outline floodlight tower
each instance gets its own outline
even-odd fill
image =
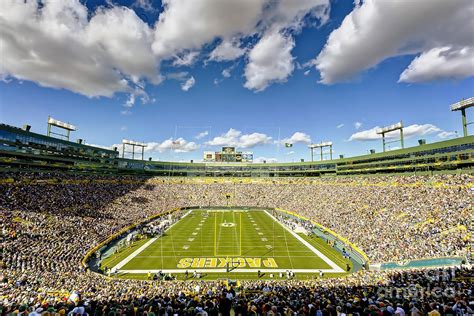
[[[451,111],[461,111],[462,116],[463,134],[464,137],[468,136],[468,132],[467,125],[472,124],[474,123],[474,122],[467,122],[466,116],[466,112],[465,110],[470,107],[474,106],[474,97],[470,97],[472,98],[464,99],[454,104],[450,105]]]
[[[393,124],[376,130],[376,133],[382,135],[383,151],[384,153],[386,150],[386,144],[387,144],[399,141],[397,140],[396,140],[388,142],[385,140],[385,134],[394,131],[399,130],[400,132],[400,139],[399,139],[401,146],[402,150],[404,147],[403,124],[401,120],[399,123]]]
[[[77,129],[75,126],[55,119],[50,116],[48,116],[47,127],[47,136],[56,135],[65,138],[68,142],[69,140],[71,131],[76,131]],[[52,130],[53,127],[55,127],[66,131],[66,134],[59,133]]]
[[[308,148],[310,148],[311,156],[311,162],[315,161],[314,160],[314,150],[316,147],[317,149],[316,144],[312,144],[308,145]]]
[[[135,147],[137,147],[141,148],[141,160],[144,160],[144,148],[147,147],[147,144],[130,140],[124,139],[122,141],[122,158],[124,158],[126,152],[132,154],[132,159],[135,159]],[[130,151],[126,151],[126,145],[132,146],[132,150]]]
[[[329,147],[330,149],[330,160],[332,160],[332,147],[333,143],[331,142],[323,142],[316,144],[312,144],[308,146],[311,150],[311,161],[313,161],[313,150],[316,148],[320,148],[320,152],[321,162],[323,159],[323,148],[325,147]]]

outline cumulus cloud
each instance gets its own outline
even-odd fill
[[[201,139],[209,135],[209,133],[206,129],[206,131],[201,132],[194,137],[197,139]]]
[[[290,52],[294,44],[292,36],[306,23],[323,22],[328,18],[329,0],[303,0],[299,1],[285,0],[162,0],[162,11],[152,28],[129,8],[113,4],[90,11],[78,0],[30,0],[26,1],[4,0],[0,2],[0,78],[6,82],[13,78],[32,81],[46,87],[65,89],[91,97],[110,97],[118,92],[133,93],[137,96],[137,90],[145,91],[146,84],[157,84],[163,79],[159,71],[161,62],[171,59],[173,67],[190,66],[195,62],[205,45],[215,46],[207,60],[220,61],[234,60],[244,55],[251,47],[242,47],[243,40],[252,38],[246,43],[257,43],[249,60],[250,64],[247,70],[247,88],[259,91],[272,83],[284,81],[293,71],[293,59]],[[130,7],[152,12],[157,11],[150,0],[135,0]],[[275,46],[268,42],[273,39],[278,40]],[[277,49],[274,54],[264,50]],[[271,67],[276,67],[276,72],[271,72]]]
[[[242,0],[238,1],[230,0],[221,0],[217,1],[209,0],[195,0],[191,1],[185,0],[165,0],[163,3],[164,11],[160,16],[156,25],[155,36],[155,40],[153,44],[153,49],[156,55],[164,58],[168,58],[185,49],[192,50],[200,49],[205,44],[210,42],[216,38],[232,38],[239,34],[246,34],[253,33],[264,9],[265,0]]]
[[[148,152],[157,152],[162,153],[168,151],[172,151],[177,153],[190,152],[195,151],[201,147],[194,142],[189,142],[184,139],[180,137],[176,139],[170,138],[160,143],[154,143],[156,142],[148,143],[146,150]]]
[[[285,138],[282,141],[281,139],[281,144],[289,143],[292,144],[300,143],[304,143],[308,144],[311,143],[311,137],[307,134],[303,132],[295,132],[291,137]]]
[[[262,133],[241,134],[243,133],[238,130],[231,128],[225,133],[221,135],[216,137],[209,141],[204,144],[214,146],[230,146],[242,148],[251,148],[260,145],[266,144],[271,142],[272,138]]]
[[[43,1],[41,6],[37,1],[24,1],[6,0],[0,2],[0,53],[1,57],[0,70],[1,77],[33,81],[44,87],[67,89],[91,97],[103,96],[110,97],[116,92],[131,92],[142,86],[145,79],[155,84],[161,81],[155,57],[151,49],[153,38],[153,31],[130,9],[123,7],[100,8],[95,12],[91,12],[77,0]]]
[[[351,13],[345,17],[340,27],[331,33],[323,49],[313,62],[316,67],[320,72],[322,84],[330,84],[347,80],[362,71],[372,68],[385,59],[396,56],[411,54],[421,54],[400,76],[400,82],[413,82],[428,81],[440,79],[463,78],[474,75],[472,59],[474,44],[472,33],[474,26],[474,2],[470,0],[447,1],[443,0],[421,1],[414,2],[410,0],[388,1],[365,0],[357,2],[355,7]]]
[[[279,161],[275,158],[260,156],[261,157],[254,158],[253,162],[256,163],[275,163]]]
[[[156,10],[152,3],[152,0],[135,0],[135,1],[132,5],[132,7],[137,7],[142,9],[148,12],[155,12]]]
[[[253,47],[249,54],[248,63],[245,68],[245,75],[246,81],[244,85],[246,88],[257,91],[261,91],[267,88],[272,82],[284,82],[294,69],[293,57],[291,52],[295,44],[291,36],[286,36],[278,32],[271,32],[264,35],[260,41]]]
[[[404,137],[423,136],[439,132],[442,132],[442,130],[436,126],[432,124],[424,124],[420,125],[418,124],[415,124],[404,127],[403,131],[404,133]],[[360,141],[369,141],[382,139],[380,135],[375,132],[381,127],[377,126],[376,127],[366,130],[355,133],[350,136],[349,140],[351,141],[355,140]],[[399,131],[393,131],[385,135],[386,138],[391,139],[399,137]]]
[[[472,47],[466,47],[458,49],[457,48],[449,47],[434,48],[428,51],[423,53],[412,61],[408,68],[404,70],[399,79],[399,82],[405,82],[412,83],[423,82],[442,79],[461,79],[472,76],[474,75],[474,46]]]
[[[181,88],[183,91],[187,91],[193,87],[195,85],[196,81],[194,77],[192,75],[191,77],[187,79],[184,83],[181,84]]]
[[[216,61],[227,61],[234,60],[240,57],[245,54],[247,48],[241,48],[240,45],[241,44],[239,40],[224,40],[211,52],[209,56],[209,60]]]
[[[290,53],[294,45],[291,33],[298,32],[305,23],[306,19],[323,23],[328,19],[329,0],[303,0],[299,1],[287,0],[242,0],[238,1],[230,0],[195,0],[191,1],[183,0],[163,1],[164,10],[155,26],[155,39],[152,47],[155,54],[161,59],[168,59],[183,51],[199,50],[206,44],[210,43],[216,39],[221,39],[220,44],[209,54],[209,60],[220,61],[232,60],[244,55],[246,47],[240,47],[241,39],[252,37],[259,39],[257,43],[250,52],[249,65],[246,70],[246,87],[256,91],[261,91],[274,82],[283,82],[293,71],[293,58]],[[271,44],[271,40],[277,40],[276,44]],[[272,67],[277,67],[276,71],[272,73]],[[275,51],[266,51],[268,49]],[[283,52],[279,53],[282,48]]]
[[[443,131],[439,133],[438,132],[437,136],[442,139],[444,139],[451,138],[456,136],[456,132],[447,131]]]
[[[192,152],[198,150],[200,147],[200,145],[194,142],[190,142],[181,137],[176,139],[172,138],[167,139],[162,142],[150,142],[144,143],[148,146],[144,148],[144,152],[149,153],[155,153],[172,152],[179,153]],[[120,154],[122,154],[123,144],[115,144],[109,147],[106,147],[94,145],[94,146],[103,148],[112,149],[116,147]]]

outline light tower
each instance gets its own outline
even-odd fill
[[[69,140],[71,131],[76,131],[77,129],[75,126],[55,119],[50,116],[48,116],[47,127],[47,136],[56,135],[65,138],[68,142]],[[66,134],[58,133],[60,132],[55,132],[53,131],[53,127],[66,131]]]
[[[316,148],[316,144],[311,144],[307,146],[309,147],[307,148],[310,148],[311,156],[311,160],[313,163],[314,159],[314,148]]]
[[[382,135],[383,151],[384,153],[386,150],[386,144],[387,144],[400,141],[401,147],[403,150],[404,146],[403,125],[403,124],[402,120],[398,123],[394,124],[376,130],[376,133]],[[400,139],[398,140],[391,141],[389,142],[385,140],[385,134],[397,130],[401,131],[400,132]]]
[[[450,105],[451,111],[461,111],[462,117],[463,135],[464,137],[468,136],[468,132],[467,125],[473,124],[474,122],[467,122],[465,110],[470,107],[474,106],[474,97],[470,97],[472,98],[464,99],[454,104]]]
[[[311,151],[311,161],[314,161],[313,156],[314,158],[314,149],[316,148],[320,148],[320,152],[321,162],[323,159],[323,148],[325,147],[329,147],[330,149],[330,160],[332,160],[332,147],[333,143],[329,141],[330,142],[323,142],[316,144],[311,144],[307,147],[309,147]]]
[[[144,148],[147,147],[147,144],[130,140],[124,139],[122,141],[122,158],[124,158],[126,152],[127,153],[131,153],[132,155],[132,159],[135,159],[135,147],[137,147],[141,148],[141,160],[144,160]],[[132,146],[132,150],[130,151],[126,151],[126,145]]]

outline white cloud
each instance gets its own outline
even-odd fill
[[[358,132],[355,133],[350,136],[349,141],[357,140],[360,141],[368,141],[372,140],[381,139],[381,136],[375,132],[381,127],[377,126],[371,129]]]
[[[168,58],[183,50],[196,50],[201,48],[205,44],[210,42],[216,38],[232,38],[240,34],[246,34],[253,33],[264,9],[265,0],[221,0],[217,1],[207,0],[195,0],[191,1],[185,0],[163,0],[164,11],[160,16],[156,25],[155,36],[155,40],[153,44],[153,49],[156,55],[162,58]]]
[[[422,125],[414,124],[403,128],[404,136],[408,137],[415,136],[422,136],[432,134],[437,132],[441,132],[442,130],[436,126],[431,124],[424,124]],[[394,134],[396,135],[396,131]],[[391,136],[394,137],[396,136]]]
[[[254,158],[253,162],[256,163],[276,163],[278,160],[276,158],[272,158],[260,156],[261,157]]]
[[[443,131],[439,133],[438,132],[437,136],[442,139],[444,139],[451,138],[456,136],[456,132],[447,131]]]
[[[180,72],[175,72],[167,74],[166,77],[167,79],[171,79],[181,81],[185,81],[188,76],[189,73],[184,71]]]
[[[187,91],[193,87],[195,85],[196,81],[194,77],[192,75],[190,78],[185,81],[185,82],[181,84],[181,88],[183,91]]]
[[[147,152],[160,152],[160,153],[168,151],[172,151],[177,153],[190,152],[195,151],[201,147],[194,142],[189,142],[184,139],[180,137],[176,139],[170,138],[166,140],[161,143],[148,143],[148,147],[146,149]]]
[[[123,131],[127,131],[128,129],[128,127],[124,125],[122,126],[121,126],[120,130]]]
[[[185,66],[189,66],[193,65],[199,55],[199,52],[197,51],[191,51],[183,54],[177,55],[176,55],[174,60],[173,62],[173,66],[178,66],[176,67]]]
[[[325,0],[281,0],[279,1],[269,1],[268,10],[264,13],[264,17],[262,20],[262,24],[270,28],[282,30],[285,29],[290,29],[296,31],[300,30],[306,22],[305,17],[315,18],[322,24],[326,23],[329,18],[329,1]]]
[[[214,138],[206,143],[206,145],[215,146],[230,146],[242,148],[251,148],[260,145],[266,144],[271,142],[272,138],[264,134],[260,133],[242,134],[242,132],[232,128],[225,133],[221,135]]]
[[[435,48],[423,53],[412,61],[408,68],[404,70],[400,77],[399,82],[405,82],[412,83],[429,81],[441,79],[461,79],[472,76],[474,75],[474,46],[472,47],[457,48],[449,47],[445,47]]]
[[[29,80],[46,87],[67,89],[90,97],[103,96],[111,97],[115,92],[130,92],[142,86],[144,79],[155,84],[159,83],[161,79],[155,57],[151,49],[153,34],[150,28],[130,9],[123,7],[100,8],[95,12],[88,12],[87,8],[78,1],[73,0],[55,1],[43,1],[41,6],[35,1],[25,1],[5,0],[0,2],[0,53],[1,57],[0,76],[6,78],[11,77],[21,80]]]
[[[209,135],[209,133],[206,129],[206,131],[201,132],[194,137],[197,139],[201,139]]]
[[[300,143],[304,143],[308,144],[311,143],[311,137],[307,134],[303,132],[295,132],[292,136],[288,138],[283,138],[285,139],[281,140],[281,144],[289,143],[292,144]]]
[[[284,155],[291,155],[295,154],[295,151],[289,151],[289,152]]]
[[[305,76],[308,76],[310,74],[310,70],[306,70],[304,73]]]
[[[245,54],[247,48],[241,48],[240,45],[241,44],[239,40],[224,40],[211,52],[209,56],[209,60],[218,61],[227,61],[234,60],[240,57]]]
[[[361,128],[363,124],[360,122],[355,122],[354,124],[354,128],[358,130],[359,129]]]
[[[78,0],[31,0],[27,1],[1,0],[0,5],[0,53],[2,57],[0,65],[0,79],[6,81],[13,79],[32,81],[46,87],[65,89],[91,97],[112,96],[118,92],[133,93],[137,96],[136,90],[145,91],[146,84],[157,84],[163,79],[159,72],[161,61],[170,60],[175,67],[193,65],[205,45],[211,45],[209,60],[221,61],[232,60],[243,56],[249,48],[240,44],[257,42],[248,68],[246,85],[252,90],[262,90],[271,83],[284,81],[293,70],[293,58],[290,52],[294,44],[292,34],[298,32],[305,23],[324,22],[328,19],[329,0],[303,0],[299,1],[285,0],[162,0],[162,11],[153,28],[138,17],[132,9],[117,5],[110,1],[93,12]],[[157,11],[150,0],[134,0],[132,6],[151,12]],[[264,51],[271,47],[289,49],[279,54]],[[279,45],[270,45],[268,39],[279,39]],[[267,56],[268,60],[257,59],[258,55]],[[276,67],[277,71],[273,73],[268,68]]]
[[[183,91],[187,91],[193,87],[195,85],[196,81],[194,77],[193,76],[189,76],[188,72],[182,71],[184,72],[176,72],[167,74],[166,77],[168,79],[176,80],[180,82],[181,82],[181,88]]]
[[[230,74],[231,69],[229,68],[227,68],[222,71],[222,76],[226,78],[230,78],[231,76],[231,72]]]
[[[421,125],[417,124],[413,124],[403,128],[404,137],[423,136],[443,131],[441,129],[432,124],[423,124]],[[371,129],[362,131],[355,133],[350,136],[349,141],[357,140],[360,141],[366,141],[377,140],[381,139],[381,135],[377,134],[376,131],[381,127],[377,126]],[[389,139],[398,138],[399,136],[399,131],[394,131],[389,133],[384,136]]]
[[[129,96],[129,97],[126,102],[125,101],[124,107],[131,108],[135,103],[135,94],[131,93]]]
[[[407,82],[418,82],[449,78],[464,78],[473,74],[472,51],[474,47],[474,40],[471,33],[474,28],[473,12],[474,8],[474,2],[470,0],[447,1],[443,0],[419,1],[406,0],[390,1],[365,0],[356,5],[352,12],[345,17],[340,27],[331,33],[324,48],[313,62],[321,75],[321,83],[330,84],[347,80],[362,71],[372,68],[385,59],[391,57],[409,54],[421,54],[400,77],[400,81]]]
[[[294,69],[293,57],[291,52],[295,44],[291,36],[282,34],[279,32],[268,32],[260,40],[252,49],[249,54],[249,61],[245,69],[245,75],[246,81],[244,85],[248,89],[257,91],[262,91],[268,87],[271,83],[278,82],[285,82]]]
[[[294,43],[291,34],[299,31],[306,22],[317,20],[323,23],[328,19],[329,0],[303,0],[299,1],[287,0],[192,0],[165,0],[163,4],[164,10],[155,26],[155,38],[152,48],[157,57],[161,59],[168,59],[183,51],[189,51],[200,50],[204,45],[212,42],[216,39],[221,39],[221,43],[210,53],[209,60],[222,61],[235,59],[243,55],[247,48],[239,46],[243,38],[254,37],[260,40],[251,51],[245,75],[247,80],[245,87],[259,92],[272,83],[285,81],[294,69],[291,53]],[[276,39],[276,43],[271,42]]]
[[[156,10],[157,9],[153,7],[152,0],[135,0],[135,2],[131,5],[134,7],[138,7],[148,12],[155,12]]]
[[[200,147],[200,145],[194,142],[190,142],[180,137],[176,139],[171,138],[167,139],[162,142],[146,142],[147,147],[145,147],[144,152],[149,153],[154,153],[173,152],[177,153],[192,152],[198,150]],[[104,148],[112,149],[116,146],[121,156],[122,152],[123,146],[122,144],[115,144],[109,147],[101,147]]]
[[[339,129],[345,126],[344,125],[343,123],[342,123],[340,124],[339,124],[335,127]]]

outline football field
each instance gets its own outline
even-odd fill
[[[253,210],[207,210],[197,209],[188,211],[182,218],[168,229],[163,236],[141,240],[131,246],[104,260],[103,264],[122,275],[136,276],[159,272],[177,274],[197,272],[213,278],[229,274],[250,275],[254,277],[257,271],[267,274],[276,274],[290,270],[297,274],[319,274],[320,271],[331,274],[340,274],[345,272],[346,264],[350,262],[319,238],[295,232],[275,218],[273,211]]]

